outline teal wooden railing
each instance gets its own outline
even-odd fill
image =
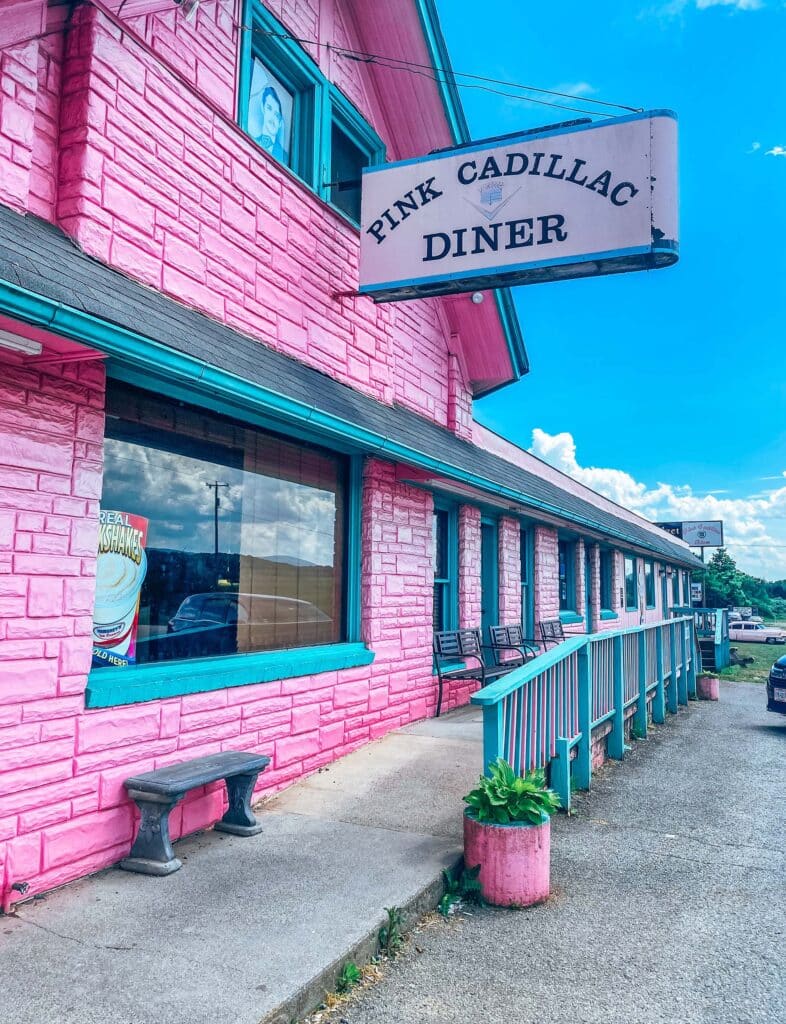
[[[625,752],[624,722],[631,708],[636,736],[647,737],[649,704],[655,724],[664,722],[667,712],[674,713],[696,695],[697,657],[693,616],[685,615],[655,624],[572,637],[475,693],[470,700],[483,708],[483,752],[485,769],[499,757],[506,759],[518,774],[550,766],[550,782],[566,810],[570,807],[571,788],[589,789],[592,775],[592,733],[600,726],[609,721],[608,756],[621,759]]]

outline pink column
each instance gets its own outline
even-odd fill
[[[600,601],[601,580],[600,571],[600,548],[598,544],[593,544],[591,550],[591,584],[592,588],[591,599],[591,629],[594,633],[601,628],[600,611]]]
[[[557,618],[559,613],[558,566],[558,537],[555,529],[539,525],[535,531],[533,576],[534,582],[534,604],[536,629],[540,621]]]
[[[458,571],[459,595],[459,623],[461,628],[479,628],[481,619],[481,511],[474,506],[462,505],[459,510],[459,567]]]
[[[510,517],[502,516],[499,521],[498,548],[499,580],[499,615],[500,623],[506,625],[520,624],[522,612],[521,597],[520,528],[518,521]]]

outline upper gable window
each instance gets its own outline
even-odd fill
[[[384,161],[384,145],[371,127],[348,100],[324,76],[317,65],[296,40],[266,9],[259,0],[246,0],[241,58],[239,114],[240,125],[257,144],[314,190],[318,195],[356,224],[360,221],[360,183],[362,168]]]

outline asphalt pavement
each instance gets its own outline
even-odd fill
[[[786,719],[766,712],[763,686],[723,683],[719,704],[693,704],[635,745],[623,764],[607,764],[595,777],[591,794],[578,797],[576,816],[555,818],[552,839],[552,894],[548,903],[526,911],[483,909],[423,929],[381,981],[339,1012],[346,1024],[475,1024],[651,1024],[784,1024],[786,1020],[786,800]]]

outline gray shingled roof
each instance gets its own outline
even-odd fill
[[[430,460],[438,459],[447,478],[472,474],[474,484],[492,493],[501,493],[536,516],[541,509],[575,524],[601,531],[618,542],[652,552],[674,563],[697,566],[702,563],[664,532],[662,537],[643,526],[619,516],[456,436],[448,430],[401,407],[384,405],[325,375],[136,282],[85,255],[58,229],[34,216],[22,216],[0,205],[0,311],[8,311],[1,283],[4,281],[107,322],[123,327],[206,364],[239,376],[259,387],[361,428],[378,440],[371,450],[379,450],[379,442],[396,445],[401,461],[434,469]]]

